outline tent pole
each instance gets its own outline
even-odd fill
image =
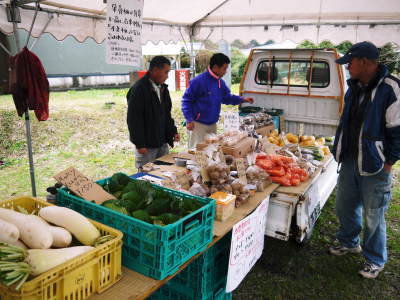
[[[36,186],[35,181],[34,166],[33,159],[32,142],[30,126],[30,120],[28,108],[27,108],[25,112],[25,123],[27,139],[28,151],[29,160],[30,174],[31,181],[32,193],[33,197],[36,197]]]
[[[41,31],[37,38],[34,40],[30,48],[29,47],[30,52],[35,46],[37,42],[40,38],[44,32],[47,28],[50,22],[54,17],[52,13],[49,17],[49,18],[43,29]]]
[[[191,27],[190,30],[190,76],[191,74],[190,78],[193,79],[195,76],[195,57],[193,45],[194,41],[194,27]]]
[[[32,192],[33,197],[36,197],[36,188],[34,172],[33,156],[32,145],[32,141],[30,128],[30,124],[29,111],[27,106],[25,113],[25,124],[27,140],[28,152],[30,171],[31,184]],[[16,20],[13,20],[13,30],[16,42],[17,50],[17,54],[20,50],[20,44],[17,29],[17,24]]]
[[[12,56],[10,51],[1,43],[0,42],[0,47],[10,56]]]
[[[28,47],[28,45],[30,38],[33,28],[37,15],[39,9],[39,5],[37,1],[36,3],[36,7],[33,19],[31,25],[28,35],[25,46]]]

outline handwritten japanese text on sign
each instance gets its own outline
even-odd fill
[[[254,265],[261,255],[264,247],[264,235],[266,224],[267,212],[269,204],[269,197],[266,197],[254,212],[235,225],[232,230],[232,238],[230,254],[226,292],[231,292],[238,286],[247,274]]]
[[[107,34],[108,32],[106,47],[106,62],[110,64],[117,64],[135,66],[140,67],[141,49],[141,39],[143,10],[143,0],[107,0]]]
[[[224,132],[239,130],[239,125],[240,127],[239,120],[239,116],[238,112],[225,112],[224,115]]]
[[[73,167],[69,167],[69,168],[61,172],[54,176],[56,180],[69,188],[69,189],[82,198],[88,200],[95,200],[96,203],[100,204],[106,200],[115,199],[115,197],[103,190],[103,188],[96,183],[95,183],[83,174]]]

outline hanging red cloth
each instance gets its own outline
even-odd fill
[[[43,66],[39,58],[25,47],[17,54],[10,58],[10,88],[17,111],[18,115],[22,117],[28,107],[29,110],[34,110],[36,116],[39,121],[44,121],[48,119],[49,115],[49,110],[48,106],[49,98],[49,83]]]

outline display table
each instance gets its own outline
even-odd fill
[[[179,271],[163,280],[156,280],[131,270],[123,267],[122,279],[109,289],[101,294],[93,296],[89,299],[97,300],[104,299],[116,299],[120,300],[131,299],[145,299],[176,275],[200,255],[201,253],[193,257],[181,267]],[[223,222],[215,221],[213,230],[214,236],[213,240],[209,247],[214,244],[232,229],[235,224],[244,218],[254,210],[263,200],[271,195],[275,191],[297,193],[308,188],[323,170],[323,169],[332,159],[332,155],[324,160],[323,164],[318,169],[309,180],[296,187],[281,187],[277,184],[272,183],[264,191],[255,193],[246,203],[235,209],[233,215]],[[185,168],[174,165],[157,165],[158,169],[149,173],[163,178],[163,172],[183,171]],[[158,159],[165,162],[174,163],[174,157],[180,157],[190,159],[195,158],[190,154],[169,154]]]
[[[122,269],[122,279],[114,285],[108,290],[101,294],[92,296],[90,299],[96,300],[111,299],[125,300],[130,299],[145,299],[176,275],[200,255],[202,253],[199,253],[182,266],[179,271],[163,280],[158,280],[148,277],[124,267]],[[232,216],[223,222],[215,221],[214,226],[214,237],[212,243],[210,243],[209,247],[216,243],[220,239],[231,230],[236,223],[241,220],[254,210],[254,209],[280,185],[276,184],[270,184],[263,192],[259,192],[249,198],[249,200],[238,208],[236,208]],[[168,166],[160,165],[158,170],[149,173],[153,175],[162,176],[162,172],[169,171],[184,170],[184,168],[173,165]],[[167,162],[174,162],[173,157],[182,157],[183,154],[170,154],[158,159]],[[186,154],[186,158],[190,158],[190,154]]]

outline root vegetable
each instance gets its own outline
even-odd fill
[[[44,250],[40,249],[34,249],[28,250],[28,255],[24,261],[29,264],[31,268],[31,275],[38,275],[43,273],[67,261],[91,250],[95,248],[89,246],[78,246],[74,247],[65,248],[57,249],[48,249]]]
[[[53,242],[53,237],[47,226],[35,218],[35,216],[23,214],[9,209],[0,208],[0,219],[4,220],[15,225],[18,229],[20,233],[20,238],[29,248],[36,249],[45,249],[50,248]]]
[[[39,212],[39,216],[49,222],[62,227],[66,229],[79,240],[82,244],[87,245],[93,245],[95,241],[100,235],[99,230],[85,217],[79,213],[72,210],[68,208],[55,206],[50,206],[42,208]]]
[[[0,242],[11,243],[18,241],[20,234],[19,230],[18,229],[15,225],[11,223],[0,219]]]

